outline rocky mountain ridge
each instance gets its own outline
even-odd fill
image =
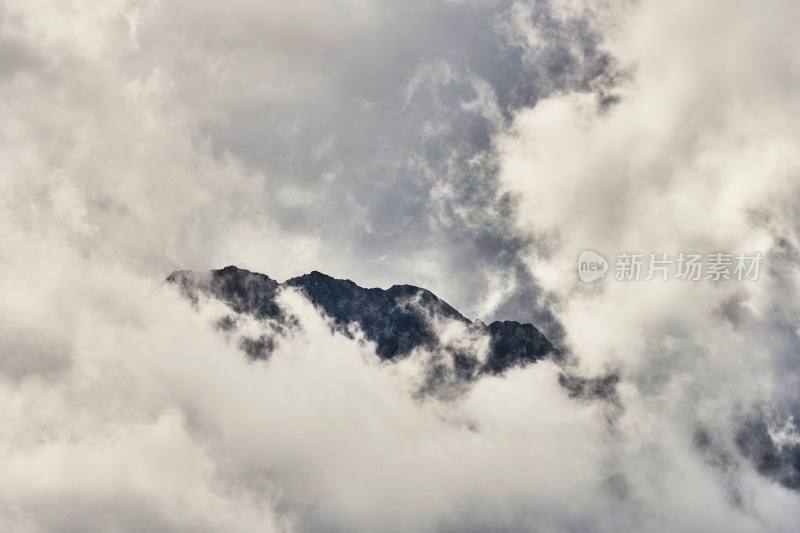
[[[497,321],[487,325],[478,320],[472,321],[426,289],[409,285],[395,285],[388,289],[363,288],[348,280],[336,279],[316,271],[280,283],[266,275],[230,266],[209,272],[175,271],[166,280],[177,285],[184,296],[195,302],[201,294],[218,299],[237,314],[246,314],[258,319],[285,323],[288,319],[276,301],[279,291],[285,288],[296,289],[310,300],[315,307],[331,318],[336,330],[350,336],[350,326],[357,325],[367,340],[375,342],[377,355],[382,359],[389,360],[406,356],[417,348],[448,351],[453,357],[457,371],[465,377],[486,373],[499,374],[514,366],[523,366],[547,357],[560,358],[561,354],[534,325],[510,321]],[[488,336],[489,341],[488,354],[484,361],[462,349],[442,345],[436,331],[436,321],[459,322],[472,337]],[[272,338],[246,340],[242,347],[252,358],[266,358],[271,350]]]

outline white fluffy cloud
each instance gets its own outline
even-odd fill
[[[706,507],[703,488],[679,483],[680,476],[696,476],[697,482],[708,483],[698,466],[685,463],[692,455],[673,446],[691,441],[698,427],[710,428],[723,464],[735,455],[736,426],[756,408],[771,414],[774,431],[797,413],[797,354],[796,254],[798,238],[796,211],[791,205],[798,192],[798,98],[795,90],[800,70],[794,51],[800,43],[791,21],[797,14],[797,6],[789,2],[771,4],[770,8],[750,4],[642,2],[607,26],[607,46],[634,74],[617,89],[621,101],[609,109],[599,109],[592,97],[564,93],[516,115],[514,126],[501,142],[503,184],[519,194],[519,226],[542,236],[544,251],[528,261],[533,273],[564,303],[558,312],[579,365],[592,374],[615,368],[623,374],[621,393],[626,411],[618,422],[632,463],[639,461],[649,486],[664,485],[667,496],[662,507],[678,512],[692,501]],[[767,256],[758,282],[617,282],[610,278],[596,286],[584,286],[574,274],[578,253],[587,248],[599,250],[613,261],[619,252],[737,251],[760,251]],[[761,485],[743,466],[730,463],[718,482],[729,487],[729,499],[758,521],[778,520],[772,527],[786,527],[798,518],[794,511],[781,516],[779,508],[793,498]],[[678,522],[673,529],[693,531],[701,526]],[[707,529],[726,529],[711,520]],[[686,502],[675,497],[688,492]]]
[[[590,20],[582,3],[466,2],[329,2],[265,7],[260,2],[11,2],[0,8],[0,398],[0,529],[12,531],[795,531],[798,524],[797,495],[756,474],[732,444],[738,421],[754,404],[771,409],[778,430],[796,405],[797,314],[794,269],[799,224],[791,199],[797,192],[796,6],[789,1],[766,6],[651,2],[595,10]],[[579,367],[590,373],[620,369],[619,405],[574,400],[558,383],[559,368],[549,361],[482,381],[450,401],[415,398],[413,360],[396,366],[380,364],[372,348],[336,334],[302,298],[288,292],[283,299],[305,326],[282,341],[268,362],[251,362],[211,324],[219,309],[209,302],[198,313],[162,282],[170,270],[239,264],[280,279],[315,269],[369,283],[423,281],[445,298],[487,314],[533,308],[538,289],[521,258],[551,294]],[[584,245],[603,250],[758,249],[770,254],[766,278],[750,285],[610,284],[591,292],[575,285],[572,262]],[[600,69],[599,36],[632,75],[617,89]],[[615,89],[622,100],[598,115],[596,94]],[[692,438],[701,426],[715,446],[701,453]]]

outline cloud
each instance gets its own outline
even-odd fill
[[[797,185],[795,6],[788,1],[767,6],[649,2],[591,7],[578,2],[322,2],[265,7],[259,2],[43,2],[7,1],[0,10],[0,106],[0,370],[0,472],[2,529],[17,531],[622,531],[796,531],[797,495],[759,475],[737,449],[735,433],[753,412],[768,413],[769,431],[785,440],[787,419],[797,412]],[[479,382],[453,399],[419,398],[413,358],[396,366],[380,364],[371,346],[331,332],[326,320],[295,294],[283,299],[305,326],[287,333],[267,361],[251,361],[217,325],[218,309],[209,301],[197,312],[162,280],[174,268],[206,269],[232,263],[282,279],[316,269],[369,286],[408,282],[428,287],[469,316],[531,320],[571,346],[576,371],[591,376],[618,371],[617,405],[574,398],[558,382],[563,369],[548,361]],[[764,279],[752,284],[612,284],[589,290],[574,283],[573,260],[586,245],[604,252],[719,248],[761,250],[769,256]],[[264,324],[243,324],[254,336]]]
[[[546,326],[553,321],[545,306],[537,304],[540,290],[519,263],[520,250],[532,246],[526,236],[514,233],[509,200],[498,194],[492,135],[506,126],[513,112],[557,90],[588,89],[589,82],[613,69],[596,36],[584,22],[585,13],[557,18],[546,4],[528,5],[506,2],[329,3],[314,10],[303,8],[257,9],[253,3],[239,1],[224,9],[204,3],[171,3],[139,14],[137,53],[125,62],[139,66],[150,63],[169,73],[179,101],[216,154],[231,154],[262,174],[264,191],[255,192],[247,223],[264,218],[298,239],[312,235],[322,240],[319,250],[300,271],[315,269],[354,279],[363,285],[390,285],[400,280],[430,287],[467,311],[481,312],[485,319],[526,317]],[[230,261],[279,277],[278,253],[255,249],[236,231],[227,231],[224,247]],[[539,48],[522,45],[512,27],[526,17],[547,36]],[[505,293],[491,288],[513,282],[521,301],[504,304]],[[429,270],[416,269],[422,263],[432,264]]]
[[[766,11],[747,5],[738,5],[643,2],[605,30],[607,47],[623,65],[631,65],[636,75],[616,88],[621,101],[610,109],[598,109],[595,99],[574,92],[553,97],[517,114],[513,128],[500,143],[503,184],[519,196],[519,227],[540,234],[548,244],[545,253],[531,254],[528,264],[541,283],[564,303],[557,314],[579,366],[591,374],[616,369],[624,376],[620,388],[625,412],[617,422],[628,445],[640,438],[653,448],[627,452],[663,455],[667,463],[651,475],[670,486],[674,468],[696,471],[699,466],[680,465],[682,454],[668,439],[689,440],[698,427],[710,430],[718,456],[717,469],[728,472],[729,501],[759,520],[796,520],[793,512],[780,518],[769,502],[772,489],[755,485],[733,442],[744,420],[756,413],[780,413],[774,423],[778,428],[797,413],[796,371],[797,331],[790,317],[797,316],[796,242],[798,237],[796,215],[785,203],[797,194],[797,166],[796,95],[787,88],[800,72],[789,51],[798,44],[786,16],[797,9],[786,2]],[[619,251],[659,252],[763,250],[767,267],[758,283],[604,282],[599,287],[583,285],[573,274],[578,253],[589,247],[614,258]],[[663,508],[684,502],[663,502]]]

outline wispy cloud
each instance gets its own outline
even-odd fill
[[[759,475],[737,447],[736,433],[756,412],[780,442],[786,441],[797,406],[798,116],[797,6],[788,0],[760,6],[719,2],[613,2],[596,7],[580,2],[322,2],[290,3],[179,1],[42,2],[9,0],[0,9],[0,400],[0,524],[9,531],[707,531],[796,531],[798,495]],[[213,309],[197,313],[162,281],[175,268],[207,269],[236,264],[283,279],[315,269],[368,286],[410,283],[427,287],[470,317],[529,320],[570,347],[575,371],[590,377],[618,372],[617,406],[570,397],[552,361],[481,380],[456,399],[415,398],[413,358],[396,366],[381,364],[371,347],[339,334],[301,297],[286,293],[284,302],[305,324],[278,344],[268,362],[250,360],[214,326]],[[720,248],[762,250],[767,256],[765,279],[753,284],[608,284],[588,289],[575,280],[574,259],[585,246],[606,252]]]

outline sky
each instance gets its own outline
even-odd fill
[[[3,530],[26,532],[183,531],[526,531],[549,532],[798,531],[800,495],[758,474],[736,446],[736,434],[750,419],[764,420],[778,445],[799,445],[800,307],[798,296],[800,159],[800,43],[798,2],[511,0],[306,1],[6,0],[0,4],[0,417],[0,519]],[[330,332],[324,318],[297,294],[283,294],[283,303],[305,326],[287,337],[267,362],[253,364],[212,324],[223,310],[212,301],[195,310],[163,281],[175,269],[209,270],[233,264],[283,280],[315,270],[369,287],[406,283],[428,288],[470,318],[531,322],[568,353],[566,368],[549,361],[482,380],[454,400],[420,399],[413,394],[422,352],[397,365],[380,365],[371,346]],[[759,251],[765,258],[757,281],[579,281],[575,259],[586,248],[613,260],[619,252]],[[571,399],[557,378],[564,371],[587,377],[620,375],[614,401]]]

